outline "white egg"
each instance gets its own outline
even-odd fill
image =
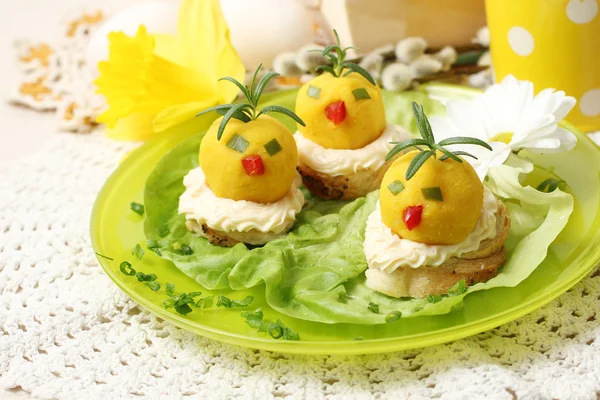
[[[296,50],[302,46],[313,42],[314,36],[309,10],[304,7],[302,3],[297,1],[265,0],[221,0],[222,11],[231,31],[231,39],[247,69],[253,70],[261,63],[270,67],[276,56],[285,51]],[[97,73],[97,63],[108,58],[108,33],[115,31],[123,31],[129,35],[134,35],[140,24],[145,25],[149,33],[157,33],[176,34],[179,2],[171,0],[155,0],[131,7],[120,12],[103,24],[90,40],[87,51],[87,62]]]
[[[262,0],[221,0],[222,9],[230,28],[232,41],[248,70],[254,70],[261,62],[266,66],[270,67],[278,54],[288,51],[294,51],[307,44],[313,43],[314,37],[310,12],[300,1]]]
[[[131,7],[120,12],[105,22],[93,35],[88,45],[86,57],[88,65],[97,73],[97,62],[108,59],[108,33],[115,31],[122,31],[131,36],[135,35],[138,28],[141,24],[145,25],[149,33],[156,33],[175,34],[177,29],[177,19],[179,2],[175,1],[159,0],[155,0]]]

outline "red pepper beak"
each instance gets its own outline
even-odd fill
[[[338,125],[344,121],[346,117],[346,109],[344,101],[338,101],[331,103],[326,107],[325,110],[326,117],[336,125]]]
[[[264,165],[262,159],[260,155],[251,155],[242,158],[241,161],[247,175],[250,176],[263,175],[265,171]]]

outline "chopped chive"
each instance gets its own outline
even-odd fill
[[[248,296],[243,300],[240,301],[236,300],[232,300],[225,296],[221,295],[219,295],[218,300],[216,304],[217,307],[221,307],[230,308],[236,307],[241,308],[249,306],[254,299],[253,296]]]
[[[281,322],[279,320],[275,323],[271,323],[268,328],[268,333],[272,338],[277,339],[281,338],[282,337],[284,333],[284,328],[277,322]]]
[[[214,296],[208,296],[198,300],[196,303],[196,307],[201,308],[209,308],[213,306],[214,300]]]
[[[165,291],[167,295],[171,297],[174,295],[175,289],[175,284],[166,282]]]
[[[136,275],[136,273],[135,269],[132,268],[132,264],[127,261],[122,261],[119,267],[121,272],[126,275],[128,276],[132,276]]]
[[[159,237],[163,238],[167,236],[170,232],[170,229],[165,225],[163,225],[159,227],[158,231]]]
[[[430,187],[426,188],[422,188],[421,191],[425,199],[435,201],[443,201],[443,196],[440,187]]]
[[[193,254],[193,251],[191,247],[178,241],[176,241],[171,244],[172,249],[184,255],[189,255]]]
[[[246,139],[236,133],[229,139],[229,140],[226,145],[227,147],[240,153],[243,153],[246,149],[248,147],[249,143]]]
[[[132,254],[133,255],[140,260],[141,260],[145,253],[145,252],[139,244],[136,244],[135,248],[133,249]]]
[[[131,210],[141,216],[145,215],[144,214],[144,206],[141,204],[135,202],[131,202],[130,205]]]
[[[152,281],[154,282],[150,282],[146,283],[146,286],[151,289],[151,290],[156,292],[156,291],[160,290],[161,286],[159,283]]]
[[[386,323],[390,323],[398,320],[402,317],[402,313],[398,311],[392,311],[386,315],[385,320]]]
[[[178,296],[174,296],[167,299],[162,302],[163,307],[166,309],[173,307],[176,312],[184,316],[193,311],[189,304],[195,304],[195,297],[201,296],[201,292],[191,292],[189,293],[183,293]]]
[[[368,99],[372,99],[366,90],[367,89],[362,88],[358,88],[352,91],[354,95],[356,100]]]
[[[270,141],[264,145],[265,150],[267,151],[270,156],[273,156],[279,152],[283,149],[279,142],[275,138]]]
[[[160,244],[155,240],[148,239],[146,242],[146,246],[149,250],[153,251],[156,255],[161,256],[162,256],[162,254],[160,250]]]
[[[379,305],[375,303],[371,302],[369,302],[368,309],[370,311],[377,314],[378,312],[379,314]]]
[[[388,185],[388,188],[390,191],[394,196],[397,195],[404,190],[405,186],[403,184],[400,180],[397,180]]]
[[[151,282],[156,280],[157,278],[158,277],[154,274],[146,274],[142,272],[137,272],[136,274],[136,278],[137,278],[139,282]]]
[[[181,246],[181,250],[182,254],[187,255],[189,255],[193,254],[193,251],[191,247],[187,245],[183,244]]]
[[[110,261],[113,261],[114,259],[107,256],[101,254],[97,252],[95,252],[96,255],[102,258],[106,259]]]
[[[437,303],[441,301],[442,300],[442,296],[438,295],[430,295],[428,296],[427,297],[427,301],[430,303]]]
[[[448,294],[452,296],[455,296],[460,295],[466,292],[468,287],[465,280],[464,279],[459,281],[449,289]]]
[[[538,185],[536,189],[537,190],[541,192],[550,193],[554,191],[559,188],[559,185],[564,183],[566,182],[562,180],[558,180],[551,178],[545,180]]]
[[[246,323],[253,328],[258,329],[260,328],[263,322],[263,315],[262,311],[258,310],[257,311],[253,313],[246,311],[244,311],[240,314],[246,319]]]
[[[319,99],[321,90],[320,88],[310,85],[309,86],[307,91],[307,95],[316,99]]]
[[[283,326],[284,333],[283,334],[283,339],[286,340],[300,340],[300,338],[299,334],[291,330],[290,328]],[[277,321],[280,322],[282,321]]]

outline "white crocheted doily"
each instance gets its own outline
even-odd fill
[[[112,399],[145,396],[149,398],[275,398],[434,398],[571,398],[595,400],[600,397],[600,270],[596,270],[574,288],[547,306],[527,316],[488,332],[448,344],[417,350],[369,356],[297,356],[250,350],[219,343],[184,331],[142,310],[111,282],[97,262],[89,240],[89,222],[92,205],[102,184],[131,146],[112,142],[96,133],[90,136],[58,135],[46,150],[18,163],[0,168],[0,388],[19,388],[39,398],[77,399]]]

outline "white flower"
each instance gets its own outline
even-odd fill
[[[574,106],[576,101],[573,97],[566,96],[564,92],[546,88],[534,97],[533,84],[528,81],[519,81],[510,74],[501,83],[493,85],[483,93],[470,100],[450,100],[447,104],[447,117],[431,117],[430,122],[437,141],[456,136],[474,137],[490,143],[494,151],[487,150],[482,147],[473,145],[454,145],[449,148],[454,151],[466,151],[478,157],[478,161],[465,157],[474,167],[482,180],[490,167],[503,164],[512,151],[517,151],[521,149],[542,153],[558,152],[571,150],[576,145],[576,137],[568,130],[558,127],[558,123],[565,117]]]

